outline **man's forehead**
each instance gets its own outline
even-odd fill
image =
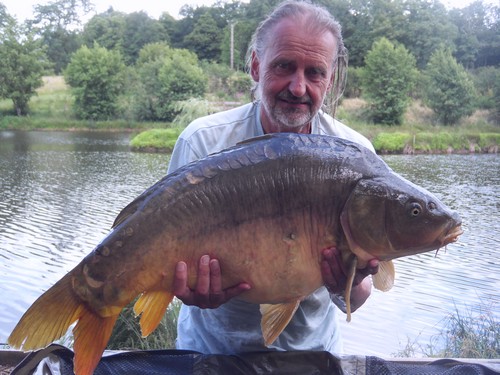
[[[318,62],[323,61],[327,64],[331,63],[336,53],[336,40],[332,33],[327,30],[323,30],[316,33],[311,33],[308,27],[302,27],[301,22],[297,23],[294,19],[284,19],[277,24],[269,35],[267,44],[266,57],[272,60],[280,59],[281,60],[292,60],[301,59],[305,61]]]

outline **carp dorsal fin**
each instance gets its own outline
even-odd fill
[[[253,143],[259,141],[273,137],[274,134],[266,134],[264,135],[256,136],[236,143],[237,146],[241,145]]]
[[[262,331],[266,347],[272,344],[285,328],[290,321],[297,309],[301,301],[298,300],[290,303],[274,304],[260,304],[260,310],[262,315],[261,326]]]
[[[144,292],[135,303],[133,309],[136,316],[141,315],[140,320],[140,324],[142,337],[147,337],[150,333],[154,331],[160,322],[164,314],[166,309],[174,297],[173,293],[166,292],[165,290],[152,291]]]
[[[392,261],[381,261],[379,264],[379,269],[377,273],[372,276],[373,284],[375,288],[384,292],[388,291],[393,287],[395,278],[395,270],[394,265]]]

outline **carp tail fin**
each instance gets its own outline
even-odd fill
[[[112,330],[119,315],[113,315],[104,317],[83,306],[78,322],[73,330],[74,338],[74,372],[79,375],[91,375],[98,364],[112,333]]]
[[[174,296],[173,294],[162,290],[156,291],[148,291],[143,293],[139,298],[134,305],[134,312],[136,316],[141,315],[140,320],[141,333],[143,337],[147,337],[150,333],[154,331],[160,322],[167,308]]]
[[[375,288],[384,292],[388,291],[393,287],[395,278],[395,270],[394,265],[392,261],[383,261],[379,263],[379,269],[377,273],[372,276],[373,284]]]
[[[71,324],[77,320],[83,307],[83,303],[74,293],[72,289],[71,278],[71,274],[67,274],[37,299],[24,314],[8,338],[8,342],[12,347],[27,350],[42,348],[56,340],[65,334]]]
[[[261,324],[262,332],[264,337],[265,345],[268,346],[274,342],[290,321],[299,306],[300,302],[298,299],[296,302],[277,304],[264,304],[260,305],[260,309],[262,316]]]

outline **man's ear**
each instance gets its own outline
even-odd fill
[[[252,52],[251,61],[251,70],[250,68],[251,75],[253,79],[255,82],[259,82],[259,69],[260,65],[259,60],[257,56],[255,51]]]

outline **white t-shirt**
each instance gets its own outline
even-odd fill
[[[232,354],[252,351],[275,350],[308,350],[327,351],[338,354],[342,353],[342,345],[338,323],[338,311],[325,287],[321,287],[303,301],[285,329],[270,347],[265,347],[260,325],[261,315],[258,305],[250,303],[234,298],[216,309],[202,309],[191,306],[182,305],[178,321],[178,334],[176,345],[178,349],[194,350],[207,354]],[[188,163],[232,146],[244,140],[264,134],[260,120],[260,102],[255,102],[195,120],[182,132],[174,148],[168,170],[168,174]],[[374,151],[373,145],[364,137],[321,111],[312,121],[311,133],[338,136],[359,143]]]

